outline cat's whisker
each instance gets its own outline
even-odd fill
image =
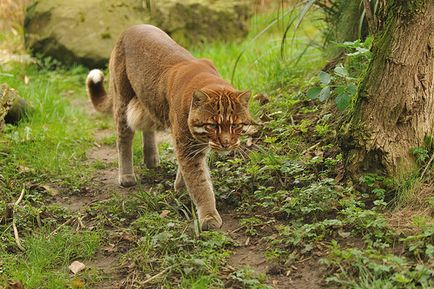
[[[193,159],[194,158],[199,154],[205,151],[206,149],[206,147],[202,149],[197,152],[195,152],[197,153],[193,155]]]
[[[243,148],[243,150],[248,152],[249,153],[254,151],[254,150],[246,146],[241,147]]]
[[[244,157],[243,152],[241,148],[237,148],[235,152],[240,155],[243,160],[246,160],[245,155]]]
[[[194,143],[189,145],[190,148],[199,147],[205,147],[209,145],[206,143]]]
[[[205,147],[201,147],[192,151],[187,154],[187,159],[188,161],[192,160],[199,154],[203,152],[207,149],[207,146],[203,146]]]
[[[240,146],[238,151],[239,151],[240,154],[243,158],[243,160],[250,159],[249,155],[248,154],[243,147]]]
[[[258,150],[262,152],[266,152],[262,147],[255,144],[252,144],[252,147],[249,147],[245,144],[241,145],[243,146],[243,148],[250,152],[253,152]]]

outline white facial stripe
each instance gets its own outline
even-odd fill
[[[207,133],[207,131],[204,127],[200,126],[202,127],[195,126],[194,128],[193,126],[193,131],[196,133],[200,134]]]

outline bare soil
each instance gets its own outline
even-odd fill
[[[310,259],[295,266],[291,266],[291,270],[284,270],[278,265],[274,264],[265,257],[267,247],[260,237],[251,237],[245,234],[243,229],[239,224],[237,213],[232,209],[226,209],[222,215],[224,225],[221,230],[229,235],[238,245],[233,248],[233,253],[229,258],[225,267],[221,270],[229,274],[243,267],[249,267],[259,274],[263,274],[266,278],[268,284],[277,289],[295,288],[304,289],[312,289],[321,288],[323,269],[316,260]],[[99,129],[95,134],[95,145],[86,153],[89,165],[97,161],[106,165],[97,171],[92,177],[92,189],[85,189],[73,194],[59,194],[54,197],[55,201],[72,212],[84,215],[92,204],[116,196],[127,198],[129,193],[133,192],[135,188],[121,188],[117,182],[117,153],[115,145],[103,144],[103,140],[115,134],[114,129]],[[97,288],[127,288],[131,278],[128,262],[119,259],[134,243],[134,237],[120,228],[112,229],[108,228],[108,237],[103,246],[92,261],[87,263],[87,267],[98,271],[103,277]],[[90,101],[75,100],[73,104],[83,108],[89,117],[96,120],[100,116],[92,110]],[[171,142],[171,138],[168,132],[158,133],[158,141]]]

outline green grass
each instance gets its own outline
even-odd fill
[[[8,127],[0,139],[0,150],[3,156],[0,162],[2,169],[2,181],[8,190],[16,189],[13,184],[19,170],[24,171],[28,168],[27,177],[42,181],[48,179],[52,182],[65,184],[70,186],[79,184],[84,182],[89,171],[83,163],[85,153],[92,139],[91,134],[92,125],[80,109],[70,104],[85,95],[82,86],[85,75],[85,70],[81,68],[65,71],[53,71],[41,70],[34,65],[23,67],[17,65],[10,70],[0,73],[0,82],[5,82],[15,89],[31,104],[34,109],[27,121],[22,121],[16,128],[12,126]],[[30,79],[27,85],[23,82],[24,76]]]
[[[83,111],[71,104],[85,97],[82,85],[85,77],[85,70],[81,68],[52,71],[40,68],[35,65],[18,65],[4,66],[0,72],[0,83],[6,83],[13,88],[34,107],[27,119],[20,122],[18,126],[7,126],[0,138],[0,211],[4,212],[8,203],[15,202],[24,187],[25,192],[24,199],[16,211],[17,226],[26,249],[26,253],[18,253],[16,249],[9,220],[4,220],[6,225],[0,225],[0,239],[2,244],[0,252],[0,262],[4,272],[0,278],[0,284],[5,283],[7,279],[22,280],[27,288],[67,288],[70,280],[68,270],[69,263],[76,258],[89,259],[99,246],[100,233],[86,231],[78,234],[69,229],[60,231],[54,236],[46,239],[46,236],[69,217],[69,212],[58,206],[50,204],[50,193],[43,189],[43,185],[58,189],[60,194],[65,195],[73,193],[88,182],[94,169],[85,163],[85,154],[92,144],[93,140],[92,134],[95,124],[91,123]],[[38,221],[42,219],[42,227],[38,228]],[[28,85],[24,81],[25,77],[29,79]]]
[[[75,259],[90,264],[113,245],[120,260],[124,280],[136,285],[153,276],[157,276],[148,286],[171,288],[270,288],[267,277],[248,267],[228,268],[228,258],[245,239],[233,240],[227,232],[199,232],[188,193],[176,194],[172,189],[176,171],[173,160],[173,148],[166,144],[160,145],[162,167],[158,171],[141,168],[141,145],[138,133],[134,145],[136,170],[146,184],[140,184],[125,197],[118,188],[108,189],[92,179],[96,171],[115,168],[117,164],[87,160],[86,153],[95,143],[93,135],[97,130],[113,128],[111,120],[105,117],[89,117],[81,106],[85,98],[84,82],[87,70],[82,67],[53,69],[51,61],[45,60],[45,67],[18,64],[0,68],[0,83],[5,81],[31,103],[35,111],[16,126],[8,126],[0,136],[0,288],[12,280],[20,280],[26,288],[72,288],[76,280],[83,282],[87,288],[97,288],[106,276],[97,270],[87,270],[74,277],[68,271],[67,266]],[[409,232],[397,232],[389,225],[391,185],[382,176],[366,175],[356,184],[342,182],[343,156],[336,140],[342,115],[331,105],[308,100],[305,94],[308,89],[318,84],[317,74],[325,62],[321,45],[323,24],[319,19],[321,15],[315,12],[309,14],[294,36],[290,32],[285,48],[285,58],[281,58],[280,43],[287,17],[253,42],[254,37],[277,16],[272,13],[252,19],[250,36],[238,43],[213,43],[191,49],[195,55],[212,59],[224,79],[230,80],[236,59],[244,51],[238,64],[233,84],[238,88],[266,94],[270,102],[261,104],[253,100],[251,107],[255,117],[263,123],[261,129],[253,138],[254,146],[246,147],[244,155],[233,154],[228,156],[210,155],[210,166],[219,206],[239,221],[239,232],[264,246],[266,260],[287,272],[304,260],[320,262],[327,270],[322,277],[330,288],[430,288],[432,281],[434,242],[432,215],[414,217]],[[15,202],[24,186],[25,196],[14,214],[24,249],[22,253],[16,246],[12,230],[12,219],[4,217],[10,202]],[[366,66],[366,57],[350,58],[346,66],[352,78],[359,79]],[[92,197],[100,194],[106,197],[95,200],[80,211],[73,211],[64,206],[71,198]],[[114,134],[100,140],[99,145],[114,147]],[[55,192],[45,189],[46,185],[55,188]],[[28,84],[23,81],[26,75],[30,80]],[[78,220],[84,222],[85,228],[81,227]]]
[[[68,267],[72,261],[79,260],[84,263],[92,257],[100,244],[100,233],[87,231],[79,234],[70,229],[62,229],[52,236],[48,237],[51,232],[47,230],[42,229],[36,231],[32,236],[26,239],[25,245],[27,249],[25,255],[21,254],[1,254],[2,260],[0,264],[4,272],[0,277],[0,284],[5,283],[7,279],[18,280],[25,280],[24,285],[28,288],[48,288],[52,289],[63,288],[68,288],[71,280],[69,273]]]
[[[306,73],[319,68],[324,61],[321,50],[319,49],[321,38],[321,29],[325,24],[319,20],[319,15],[313,14],[306,20],[309,24],[300,26],[294,38],[290,37],[287,39],[284,51],[285,58],[281,58],[281,43],[283,32],[281,27],[289,20],[289,16],[282,18],[259,38],[255,38],[264,28],[279,16],[275,12],[252,19],[251,30],[246,39],[240,43],[216,43],[208,44],[193,49],[193,54],[197,56],[211,59],[224,79],[230,81],[236,60],[241,55],[232,84],[239,89],[251,90],[255,93],[270,91],[283,85],[287,86],[300,77],[304,77]]]

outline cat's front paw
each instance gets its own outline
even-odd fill
[[[119,178],[119,184],[123,187],[130,187],[136,185],[136,182],[137,184],[136,178],[134,174],[128,174],[126,175],[120,175]]]
[[[206,231],[207,230],[217,229],[221,227],[222,225],[222,219],[217,211],[213,213],[207,214],[203,217],[200,217],[199,219],[201,227],[201,229]]]

